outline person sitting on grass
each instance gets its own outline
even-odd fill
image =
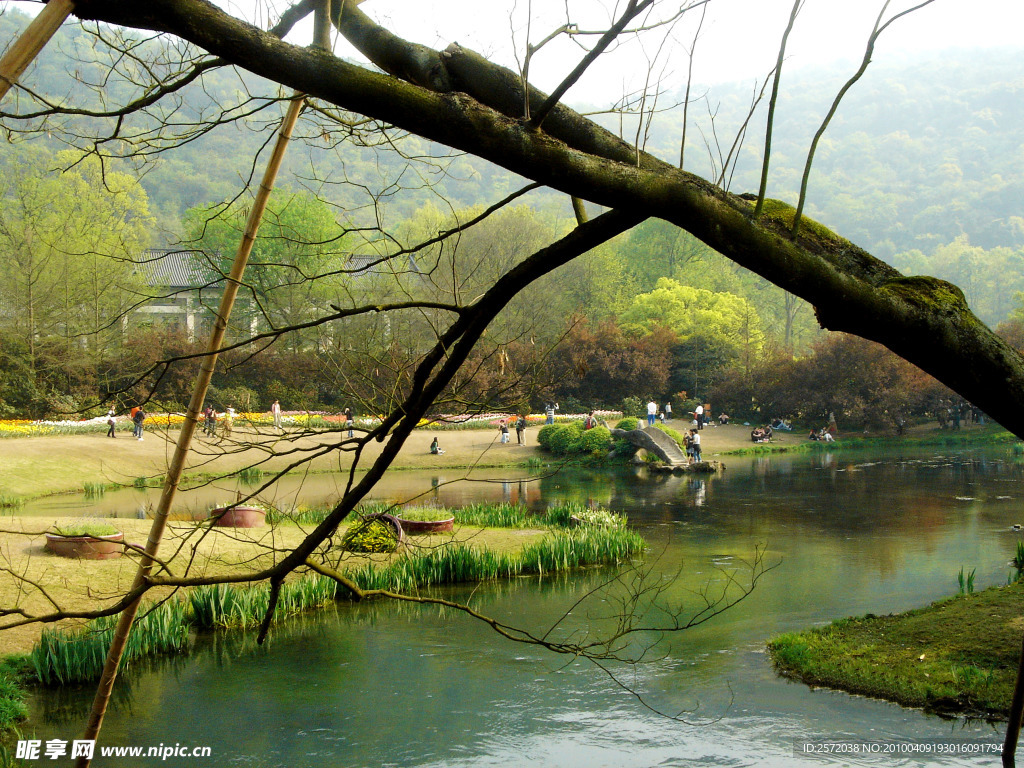
[[[433,455],[442,455],[445,453],[439,446],[438,438],[435,436],[430,446],[430,453]]]

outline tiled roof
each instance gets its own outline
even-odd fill
[[[406,271],[416,273],[420,271],[412,255],[406,257],[404,267],[401,261],[393,262],[377,254],[352,254],[347,258],[346,269],[356,276],[368,274],[392,274],[396,271]]]
[[[150,285],[176,289],[205,287],[219,277],[210,263],[207,255],[203,251],[158,249],[147,249],[142,256],[139,267]]]

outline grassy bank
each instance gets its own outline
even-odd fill
[[[1020,444],[1018,436],[996,425],[992,424],[984,426],[974,426],[960,430],[950,430],[928,429],[916,430],[901,436],[893,435],[863,435],[855,433],[843,436],[831,443],[806,440],[806,431],[799,433],[786,433],[791,442],[783,443],[762,443],[721,451],[725,455],[757,455],[784,452],[819,452],[902,447],[906,448],[921,447],[957,447]]]
[[[935,713],[974,715],[997,719],[1006,719],[1014,684],[1024,623],[1024,586],[1019,583],[939,601],[927,607],[900,614],[843,619],[824,627],[782,635],[769,642],[771,656],[779,672],[812,685],[828,687],[889,700]]]
[[[416,544],[400,555],[351,558],[341,572],[364,589],[412,592],[449,584],[552,573],[584,566],[621,563],[645,550],[645,540],[626,528],[624,518],[606,512],[596,516],[595,524],[570,529],[572,518],[595,516],[595,512],[570,503],[540,516],[510,505],[477,505],[450,513],[471,525],[503,526],[516,529],[550,527],[541,539],[517,535],[518,547],[493,548],[474,543],[481,537],[479,528],[454,534],[417,538]],[[268,585],[244,586],[225,584],[194,589],[145,608],[126,648],[123,666],[148,656],[188,652],[197,631],[256,627],[270,604]],[[0,667],[0,719],[0,732],[13,726],[24,716],[23,683],[57,685],[96,680],[101,670],[116,619],[104,617],[77,628],[46,628],[28,657],[11,658],[6,667]],[[274,615],[274,622],[350,596],[335,581],[311,572],[284,583]]]

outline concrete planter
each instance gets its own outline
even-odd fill
[[[454,516],[445,520],[433,521],[427,521],[409,520],[399,517],[397,519],[405,533],[411,535],[422,535],[443,533],[452,531],[454,523]]]
[[[211,510],[209,515],[215,526],[245,528],[260,527],[265,524],[265,510],[259,507],[243,506],[216,508]]]
[[[54,534],[46,534],[46,548],[58,556],[69,558],[99,560],[118,558],[123,554],[123,547],[124,533],[118,532],[113,534],[97,536],[62,536]]]

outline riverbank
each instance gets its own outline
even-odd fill
[[[541,520],[521,508],[502,505],[479,505],[451,511],[458,523],[453,531],[410,538],[392,554],[363,555],[334,551],[333,567],[360,589],[418,594],[437,585],[550,573],[579,567],[622,563],[645,550],[645,540],[625,527],[625,518],[568,504],[550,509]],[[21,682],[89,680],[98,673],[112,623],[106,618],[84,624],[76,619],[14,627],[14,614],[43,615],[59,610],[72,614],[102,610],[113,605],[128,589],[137,568],[133,558],[67,561],[44,550],[46,531],[37,529],[34,519],[11,517],[5,530],[0,531],[0,548],[7,562],[8,577],[0,581],[0,606],[16,606],[3,633],[5,657],[0,660],[0,734],[25,716]],[[194,577],[240,577],[268,567],[290,551],[313,525],[282,522],[264,528],[238,529],[171,523],[165,533],[161,564],[167,572]],[[143,600],[150,609],[132,636],[144,635],[143,646],[160,650],[139,653],[179,652],[190,647],[189,635],[196,630],[257,626],[268,608],[267,585],[240,583],[220,587],[200,587],[179,592],[166,587],[149,590]],[[336,581],[311,571],[293,573],[282,589],[275,619],[338,600]],[[131,544],[141,545],[148,521],[122,520],[119,524]],[[42,642],[27,661],[25,656],[41,638]],[[575,515],[597,521],[580,525]],[[345,526],[340,527],[336,540],[343,541]]]
[[[0,507],[16,507],[20,501],[55,494],[82,492],[90,486],[159,485],[169,466],[177,430],[148,431],[143,442],[124,436],[112,440],[100,434],[64,435],[7,438],[0,440],[0,466],[5,467],[0,482]],[[318,473],[349,471],[352,465],[353,451],[339,449],[340,433],[309,434],[237,428],[230,439],[197,437],[193,442],[185,477],[200,479],[228,476],[254,465],[265,474],[285,470],[304,456],[308,461],[301,470]],[[1017,439],[996,425],[966,425],[959,431],[941,430],[931,425],[916,426],[902,436],[844,433],[836,443],[825,444],[809,441],[803,432],[776,431],[770,443],[751,444],[749,425],[731,424],[724,426],[709,425],[701,432],[704,457],[785,452],[795,450],[837,450],[908,445],[959,445],[981,442],[1012,442]],[[436,432],[426,429],[414,431],[392,463],[390,470],[452,469],[548,466],[564,461],[541,450],[537,442],[538,427],[528,427],[524,444],[500,443],[498,431],[485,429]],[[372,442],[361,452],[360,467],[365,469],[379,456],[384,444]],[[688,422],[673,419],[665,425],[678,431],[687,428]],[[443,455],[430,454],[430,442],[437,435]]]
[[[0,440],[0,466],[5,467],[0,483],[0,507],[5,499],[12,502],[54,494],[82,492],[88,485],[132,485],[137,482],[157,483],[167,471],[178,431],[149,431],[142,442],[123,436],[112,440],[100,434],[19,437]],[[338,433],[318,435],[280,434],[236,428],[231,440],[195,438],[186,471],[189,476],[227,476],[254,464],[265,472],[282,471],[302,456],[309,456],[309,472],[347,472],[352,466],[352,452],[337,449]],[[542,451],[537,443],[538,426],[526,429],[525,444],[501,444],[497,430],[469,430],[433,432],[428,429],[414,431],[392,464],[391,470],[482,468],[510,466],[539,466],[557,463],[558,459]],[[724,455],[751,447],[749,426],[729,425],[722,427],[707,426],[702,433],[704,456]],[[772,443],[762,445],[773,450],[790,450],[806,442],[806,436],[777,432]],[[380,453],[384,444],[373,442],[362,451],[360,467],[367,467]],[[429,448],[435,434],[445,454],[431,455]],[[677,420],[667,422],[670,428],[683,429],[687,423]]]
[[[1019,583],[938,601],[930,606],[900,614],[842,619],[824,627],[778,636],[767,645],[778,672],[809,685],[826,687],[883,699],[938,714],[975,716],[1005,721],[1010,705],[1024,630],[1024,585]]]
[[[56,525],[81,523],[79,518],[64,518],[53,521],[6,515],[0,521],[0,548],[7,573],[0,581],[0,606],[15,606],[32,615],[52,612],[55,603],[67,611],[96,611],[112,604],[131,587],[137,567],[135,559],[127,556],[111,560],[69,560],[55,556],[45,549],[45,533]],[[271,566],[314,527],[287,523],[259,528],[205,528],[192,523],[170,523],[164,534],[160,549],[168,570],[177,575],[200,576],[234,576]],[[502,553],[516,551],[544,536],[545,530],[529,529],[484,528],[464,526],[452,535],[427,537],[418,543],[425,546],[469,542]],[[2,630],[4,653],[23,653],[30,650],[44,627],[38,623]],[[151,524],[150,520],[119,519],[115,522],[129,543],[144,546]],[[352,562],[388,562],[393,556],[351,556]],[[170,590],[153,589],[147,595],[146,600],[157,600],[170,594]],[[77,620],[67,620],[59,626],[75,626]]]

